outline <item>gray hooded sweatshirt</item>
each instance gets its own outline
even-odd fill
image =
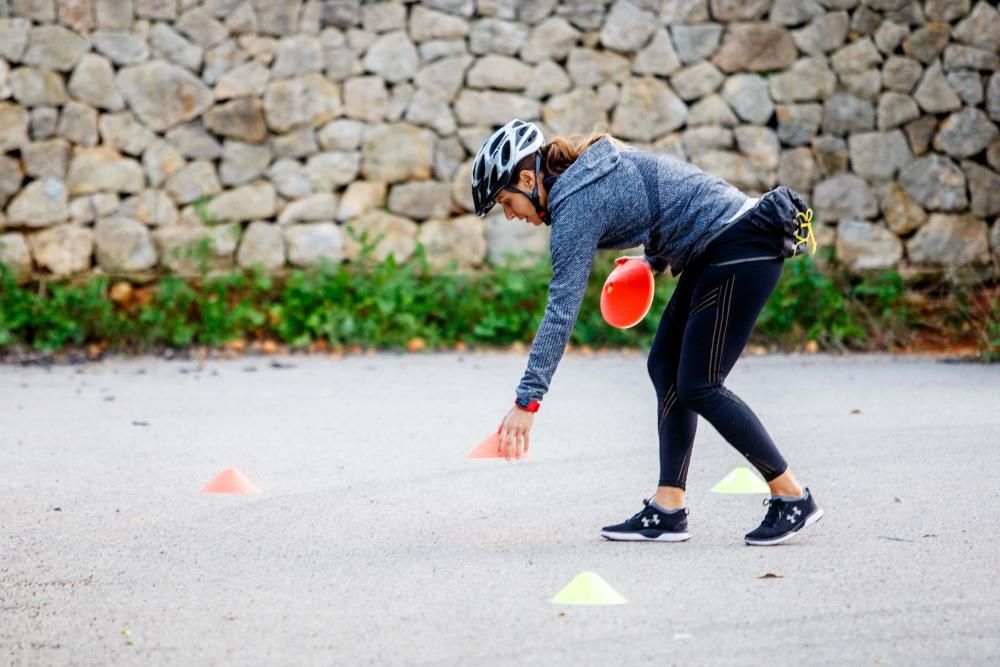
[[[550,250],[553,271],[544,315],[531,347],[526,371],[515,393],[520,400],[541,400],[569,341],[584,295],[597,249],[625,249],[643,245],[646,258],[658,273],[669,267],[675,276],[736,218],[756,202],[725,181],[677,158],[620,147],[605,137],[586,149],[552,185],[547,202],[551,227]]]

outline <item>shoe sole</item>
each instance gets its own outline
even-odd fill
[[[687,532],[672,533],[664,532],[654,536],[647,536],[640,533],[629,533],[606,531],[601,530],[601,535],[607,539],[617,541],[650,541],[675,542],[686,541],[692,536]]]
[[[800,533],[805,528],[815,523],[821,519],[824,513],[822,509],[818,509],[811,514],[793,531],[779,537],[768,540],[754,540],[745,538],[746,544],[756,546],[769,546],[778,544],[788,540]]]

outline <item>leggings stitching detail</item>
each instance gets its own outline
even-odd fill
[[[732,296],[735,284],[735,274],[727,284],[727,290],[724,296],[725,306],[725,310],[723,318],[723,326],[720,341],[719,352],[717,356],[714,383],[721,384],[721,369],[724,353],[725,337],[728,325],[732,302]]]
[[[663,421],[666,417],[670,410],[676,402],[676,394],[671,400],[669,404],[665,406],[664,412],[660,420],[660,424],[662,425]]]
[[[725,341],[727,331],[729,331],[729,315],[733,308],[733,294],[736,290],[736,274],[733,274],[733,278],[729,288],[729,293],[726,297],[726,318],[722,330],[722,339]],[[722,356],[720,353],[718,365],[715,370],[716,378],[716,384],[722,383]]]
[[[713,323],[713,329],[708,366],[708,376],[711,377],[711,370],[714,365],[715,352],[718,339],[718,334],[721,329],[720,322],[722,312],[722,308],[717,308],[715,319]]]
[[[693,306],[693,308],[697,308],[704,303],[709,300],[718,293],[720,287],[715,287],[705,294],[700,301]]]
[[[709,375],[709,382],[714,385],[719,383],[719,372],[724,354],[725,344],[725,334],[727,327],[728,321],[730,298],[730,291],[731,285],[734,280],[735,276],[724,284],[718,308],[719,312],[719,336]]]
[[[697,303],[690,308],[689,316],[694,313],[709,305],[717,300],[718,287],[704,297]]]
[[[663,409],[658,424],[662,425],[663,421],[675,402],[677,397],[675,386],[672,384],[664,398],[663,405]]]
[[[673,384],[668,389],[666,393],[664,394],[663,399],[660,403],[661,410],[660,411],[662,415],[662,410],[668,401],[671,393],[673,389]]]
[[[702,306],[694,309],[689,313],[689,317],[690,317],[706,309],[717,302],[717,300],[713,299]]]
[[[714,382],[714,369],[717,364],[716,359],[721,356],[721,350],[724,342],[722,338],[724,310],[723,306],[725,302],[726,292],[729,283],[728,281],[722,286],[719,301],[719,306],[716,311],[716,316],[714,324],[712,342],[710,353],[708,368],[708,377],[711,382]]]
[[[688,468],[693,450],[693,442],[688,448],[688,449],[682,462],[681,469],[679,475],[680,480],[686,481]]]

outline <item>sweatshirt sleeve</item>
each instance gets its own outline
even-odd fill
[[[566,226],[553,225],[550,243],[553,272],[549,285],[549,295],[543,317],[532,344],[526,370],[516,390],[517,399],[541,401],[547,390],[558,363],[564,352],[578,315],[587,285],[598,243],[598,234],[596,228],[570,228]]]

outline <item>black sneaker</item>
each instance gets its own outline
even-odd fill
[[[774,545],[789,539],[802,529],[818,521],[823,515],[823,510],[817,506],[808,488],[805,488],[805,498],[795,501],[787,501],[773,497],[764,500],[764,504],[769,506],[768,511],[760,526],[753,531],[745,535],[746,544],[763,546]]]
[[[647,541],[666,541],[670,542],[683,541],[689,539],[690,535],[687,531],[687,519],[688,511],[685,507],[681,512],[665,513],[651,505],[650,499],[643,499],[644,508],[623,523],[602,528],[601,533],[605,538],[612,540]]]

